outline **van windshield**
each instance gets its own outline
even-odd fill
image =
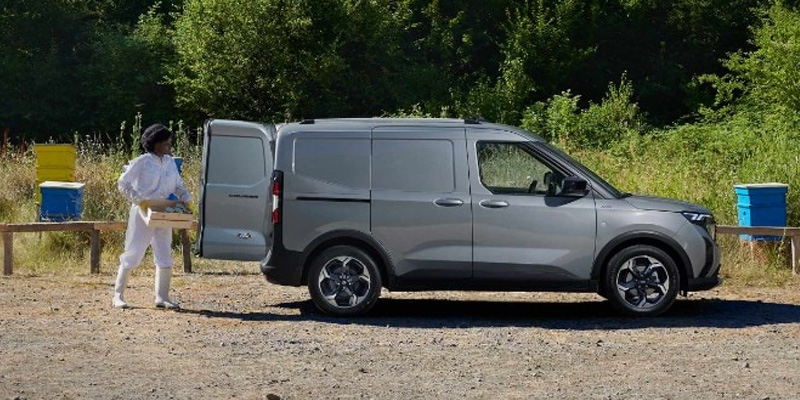
[[[602,186],[607,191],[617,198],[625,197],[629,196],[629,194],[621,192],[608,182],[569,155],[549,143],[543,141],[538,143],[542,145],[548,150],[554,153],[568,162],[581,172],[591,178],[596,183]]]

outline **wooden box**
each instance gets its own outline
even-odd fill
[[[165,209],[174,203],[170,201],[154,200],[147,200],[150,204],[146,212],[139,210],[147,226],[154,227],[169,227],[179,229],[191,229],[194,221],[194,215],[190,213],[168,212]]]

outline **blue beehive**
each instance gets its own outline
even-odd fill
[[[765,183],[761,184],[750,184],[734,185],[738,200],[737,205],[739,226],[774,226],[781,227],[786,226],[786,196],[788,185],[779,183]],[[779,241],[781,236],[762,236],[740,235],[741,239],[748,241]]]
[[[45,181],[39,185],[42,195],[39,215],[41,221],[60,222],[74,220],[80,220],[82,213],[82,198],[84,183],[52,181]]]

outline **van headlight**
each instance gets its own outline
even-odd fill
[[[714,219],[712,215],[708,214],[692,212],[682,212],[682,214],[688,221],[705,229],[713,240],[715,240],[716,232],[716,224]]]

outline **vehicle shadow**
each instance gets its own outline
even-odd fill
[[[244,313],[185,309],[179,312],[198,314],[211,318],[229,318],[247,321],[315,321],[335,324],[414,328],[526,327],[538,327],[550,329],[588,330],[635,329],[656,327],[673,328],[697,327],[738,328],[767,325],[800,323],[800,305],[741,300],[706,299],[700,300],[678,300],[667,313],[655,318],[633,318],[620,316],[607,301],[579,302],[574,303],[470,301],[415,299],[380,299],[373,310],[367,316],[348,318],[331,317],[318,312],[310,300],[277,304],[273,307],[297,310],[300,314],[284,315],[269,313]]]

